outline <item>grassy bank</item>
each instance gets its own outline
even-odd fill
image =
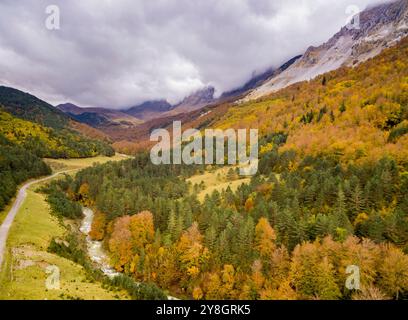
[[[127,296],[121,292],[110,291],[102,287],[101,283],[95,283],[88,279],[83,267],[57,255],[46,252],[52,237],[63,238],[67,231],[50,212],[49,206],[44,195],[36,192],[40,184],[36,184],[28,189],[27,196],[18,213],[9,232],[4,262],[0,276],[0,299],[111,299],[126,298]],[[104,157],[99,157],[87,159],[55,160],[47,160],[55,172],[59,171],[84,168],[91,165],[95,162],[103,163],[109,161],[117,161],[125,158],[118,155],[112,158]],[[47,289],[45,283],[50,274],[45,273],[48,266],[57,266],[60,271],[60,289]]]

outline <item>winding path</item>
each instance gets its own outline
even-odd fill
[[[4,255],[5,248],[9,230],[13,222],[15,217],[19,210],[27,195],[27,190],[31,185],[51,179],[55,177],[60,174],[66,173],[77,169],[73,169],[74,170],[61,171],[46,177],[28,182],[21,187],[13,204],[5,219],[0,227],[0,272],[2,267]]]

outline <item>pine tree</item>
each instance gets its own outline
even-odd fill
[[[334,210],[334,217],[336,224],[337,228],[342,228],[340,229],[336,229],[337,236],[339,236],[344,239],[347,234],[352,234],[353,230],[352,226],[348,218],[345,200],[345,196],[343,191],[341,187],[339,187],[338,195],[336,204]],[[338,233],[343,231],[339,231],[343,229],[345,233],[340,235]]]
[[[365,210],[366,210],[365,201],[363,193],[359,184],[357,184],[352,193],[350,200],[350,205],[351,219],[354,220],[356,216]]]
[[[170,236],[170,240],[173,241],[175,241],[176,240],[178,236],[177,227],[177,222],[176,216],[174,210],[172,210],[169,215],[167,225],[167,231]]]
[[[212,226],[211,226],[206,230],[205,237],[205,244],[212,252],[215,248],[217,239],[217,233],[214,227]]]

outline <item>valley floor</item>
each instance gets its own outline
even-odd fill
[[[53,237],[62,238],[67,231],[50,212],[49,206],[45,199],[45,195],[35,192],[42,183],[35,183],[27,189],[27,195],[19,209],[8,234],[6,249],[4,253],[4,261],[0,274],[0,299],[123,299],[127,297],[121,292],[115,292],[105,289],[99,284],[88,280],[83,267],[59,256],[47,252],[48,245]],[[123,160],[125,156],[117,155],[113,158],[101,157],[81,159],[59,160],[46,160],[55,172],[71,170],[70,173],[91,165],[95,162],[103,163],[109,161]],[[51,275],[46,273],[46,268],[50,266],[57,266],[60,272],[60,289],[47,289],[45,284]],[[11,206],[8,206],[5,212],[0,215],[5,217]]]

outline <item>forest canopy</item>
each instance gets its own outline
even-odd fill
[[[154,282],[161,288],[174,290],[174,294],[197,299],[311,299],[392,298],[405,297],[408,292],[408,230],[407,211],[408,176],[402,172],[393,158],[384,158],[372,164],[344,166],[332,159],[306,157],[295,170],[289,165],[296,154],[279,153],[276,148],[261,157],[259,174],[233,192],[229,188],[222,192],[215,191],[200,203],[192,186],[185,183],[185,178],[204,169],[200,166],[156,166],[151,164],[147,154],[139,154],[135,159],[92,167],[79,172],[74,180],[65,182],[62,188],[75,200],[92,207],[97,211],[91,234],[96,239],[105,241],[114,267],[137,281]],[[356,292],[345,288],[346,266],[354,264],[360,266],[363,290]],[[401,274],[400,279],[392,278],[394,273]]]
[[[24,181],[28,180],[28,179],[50,174],[51,170],[45,162],[30,151],[22,147],[15,144],[10,141],[0,133],[0,210],[2,210],[7,203],[13,198],[17,190],[17,186]]]

